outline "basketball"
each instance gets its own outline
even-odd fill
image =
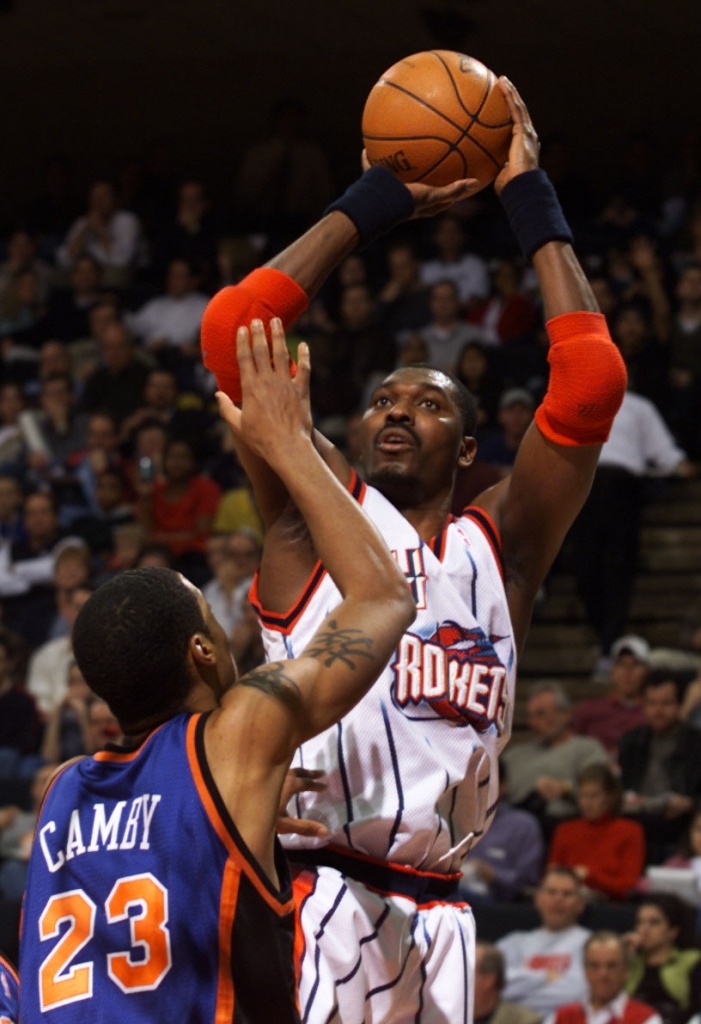
[[[477,178],[480,190],[492,182],[507,161],[512,124],[505,98],[498,85],[496,75],[477,59],[453,51],[433,50],[421,52],[405,58],[388,69],[370,91],[362,115],[362,134],[370,165],[384,165],[403,181],[442,186],[463,178]]]

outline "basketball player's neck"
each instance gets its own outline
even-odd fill
[[[446,496],[439,504],[414,505],[403,507],[400,503],[392,501],[395,506],[416,530],[424,542],[429,542],[445,527],[450,511],[450,496]]]

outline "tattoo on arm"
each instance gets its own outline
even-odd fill
[[[289,676],[285,674],[284,663],[269,663],[256,668],[242,677],[238,680],[239,685],[253,687],[268,695],[288,703],[295,702],[302,697],[298,684]]]
[[[336,661],[340,661],[349,668],[354,669],[359,658],[373,659],[371,650],[374,640],[360,630],[351,628],[339,629],[335,620],[330,620],[326,629],[315,638],[305,652],[308,656],[318,658],[326,668],[331,667]]]

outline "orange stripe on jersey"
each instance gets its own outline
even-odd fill
[[[291,607],[284,612],[278,613],[267,610],[263,607],[258,590],[259,572],[255,574],[249,593],[249,599],[263,624],[268,628],[278,632],[288,634],[292,631],[307,607],[316,591],[326,576],[326,572],[321,561],[317,561],[303,587],[300,595]],[[362,506],[367,490],[366,486],[353,469],[347,489]]]
[[[219,969],[214,1024],[231,1024],[234,1018],[235,996],[231,966],[232,962],[232,943],[233,923],[236,909],[240,879],[240,871],[234,861],[228,861],[224,868],[221,891],[219,917]]]
[[[246,855],[239,846],[239,840],[233,835],[230,827],[221,815],[209,786],[206,782],[196,747],[196,730],[202,714],[192,715],[188,725],[186,739],[187,755],[195,786],[206,813],[214,829],[237,868],[245,874],[260,896],[281,917],[293,910],[293,899],[282,902],[265,884],[251,863],[252,855]]]
[[[8,972],[13,978],[15,982],[19,984],[19,976],[17,972],[11,963],[0,953],[0,965],[8,971]]]
[[[477,506],[468,506],[463,511],[462,515],[471,519],[480,529],[488,541],[503,580],[504,574],[503,549],[500,533],[491,516],[483,509]]]
[[[301,972],[301,966],[306,944],[300,917],[302,906],[307,897],[312,893],[315,883],[315,872],[303,868],[293,879],[292,884],[295,909],[295,929],[294,952],[295,977],[298,985]]]
[[[316,591],[325,577],[326,572],[321,562],[317,561],[303,588],[300,596],[288,610],[282,613],[276,613],[265,610],[262,605],[258,593],[258,575],[255,576],[249,595],[251,603],[265,626],[279,632],[290,633],[307,607]]]
[[[96,752],[92,757],[99,762],[127,763],[137,758],[148,743],[163,727],[164,723],[154,729],[143,741],[137,748],[130,750],[122,751],[110,749]]]

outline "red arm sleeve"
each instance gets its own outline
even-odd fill
[[[573,312],[560,315],[548,321],[546,327],[550,342],[548,360],[550,364],[550,380],[545,398],[535,414],[535,420],[542,434],[554,443],[566,446],[597,445],[607,440],[613,420],[622,402],[626,386],[626,370],[621,354],[611,340],[603,314],[587,312]]]
[[[238,284],[221,289],[210,301],[204,312],[201,325],[201,345],[204,365],[215,375],[219,388],[237,402],[241,401],[240,380],[236,355],[236,334],[239,326],[247,326],[257,317],[267,324],[273,316],[280,317],[286,329],[307,308],[309,299],[305,291],[291,278],[280,271],[266,267],[256,269]]]

